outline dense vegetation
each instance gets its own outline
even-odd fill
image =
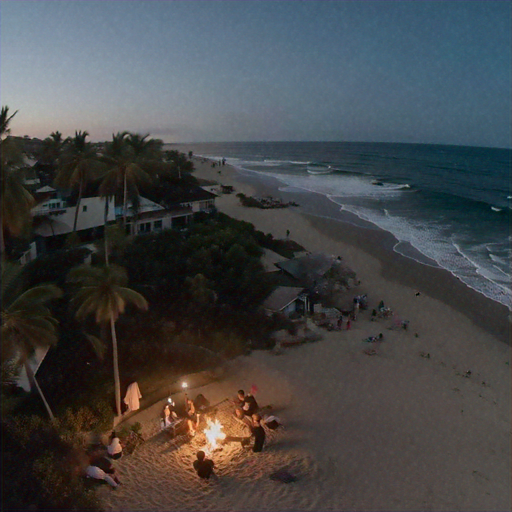
[[[62,249],[37,258],[22,268],[15,261],[19,254],[14,248],[30,241],[30,210],[35,202],[23,182],[24,170],[21,142],[8,137],[11,119],[7,106],[2,108],[2,135],[2,416],[3,510],[97,510],[100,506],[87,488],[83,476],[85,458],[83,432],[105,431],[120,408],[120,394],[130,382],[142,380],[159,372],[169,375],[196,371],[218,362],[219,357],[232,357],[251,349],[270,347],[270,333],[279,326],[280,319],[268,319],[260,306],[276,285],[262,267],[263,246],[288,257],[301,248],[291,241],[280,241],[255,230],[253,226],[218,213],[205,217],[185,231],[171,231],[126,238],[124,227],[128,199],[136,203],[140,193],[170,208],[179,198],[181,191],[196,185],[192,164],[186,156],[175,151],[162,152],[162,142],[126,132],[115,134],[111,142],[94,146],[86,141],[87,132],[76,132],[75,137],[64,140],[57,131],[41,144],[31,146],[32,155],[38,156],[41,183],[56,184],[69,190],[71,203],[78,204],[87,193],[116,198],[117,205],[123,205],[123,220],[118,227],[105,225],[90,267],[82,265],[90,250],[74,246],[81,241],[74,231]],[[51,347],[36,375],[29,375],[31,390],[28,394],[13,384],[15,375],[37,347]]]

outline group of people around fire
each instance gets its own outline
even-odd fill
[[[266,435],[261,416],[258,414],[259,408],[255,398],[252,394],[247,394],[241,389],[237,392],[237,397],[232,402],[234,406],[234,413],[238,420],[243,421],[250,430],[250,436],[241,440],[242,446],[250,446],[252,437],[255,439],[252,448],[252,452],[261,452],[265,443]],[[193,463],[193,467],[199,477],[204,479],[208,479],[215,474],[214,469],[215,465],[212,459],[207,459],[204,451],[198,451],[196,455],[196,459]],[[277,418],[266,418],[265,423],[271,426],[268,428],[276,428],[278,424]]]
[[[242,446],[251,448],[253,452],[262,452],[266,438],[265,427],[275,429],[280,425],[280,421],[274,416],[266,416],[263,420],[259,413],[260,409],[253,394],[246,393],[240,388],[236,397],[231,401],[234,407],[233,415],[249,429],[250,435],[241,439]],[[187,433],[192,437],[196,435],[198,431],[201,415],[210,406],[208,401],[201,393],[193,401],[185,393],[184,407],[179,408],[170,396],[163,409],[160,421],[162,431],[172,427],[174,434]],[[108,447],[99,443],[92,448],[89,455],[89,464],[85,471],[87,477],[96,481],[104,481],[115,489],[121,484],[112,461],[120,458],[123,454],[123,447],[117,434],[114,430],[109,439]],[[213,460],[207,458],[205,451],[197,451],[196,459],[193,463],[193,468],[199,477],[206,480],[215,475],[214,471],[215,465]]]
[[[266,417],[264,421],[259,413],[260,408],[253,394],[246,393],[241,388],[232,402],[235,417],[246,425],[251,434],[241,440],[242,447],[251,447],[253,452],[262,452],[265,442],[266,436],[264,424],[269,428],[274,429],[279,425],[279,420],[273,416]],[[201,394],[193,401],[185,394],[184,407],[178,408],[172,398],[168,398],[168,402],[164,407],[161,420],[161,430],[166,430],[172,427],[174,434],[181,433],[187,433],[191,436],[195,436],[198,430],[201,415],[208,407],[210,402]],[[214,462],[206,457],[206,453],[202,450],[197,452],[193,467],[199,477],[208,480],[214,473]]]

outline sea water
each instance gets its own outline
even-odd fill
[[[511,149],[414,144],[323,142],[277,142],[192,144],[195,154],[214,159],[224,158],[241,172],[264,179],[271,177],[279,180],[281,193],[294,198],[305,212],[334,217],[318,209],[318,201],[313,201],[313,193],[322,195],[341,211],[346,211],[393,234],[398,240],[393,250],[422,263],[440,266],[458,277],[469,286],[512,309],[511,272]]]

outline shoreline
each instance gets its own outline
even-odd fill
[[[392,234],[396,238],[395,252],[420,263],[442,268],[463,282],[470,288],[499,304],[504,305],[512,314],[512,299],[509,294],[509,286],[500,281],[493,280],[487,277],[485,271],[481,273],[479,263],[474,263],[474,267],[464,269],[464,262],[460,262],[455,265],[442,263],[444,256],[435,256],[435,260],[425,254],[422,249],[417,248],[414,243],[402,240],[394,234],[394,230],[387,231],[387,229],[346,210],[341,203],[319,192],[307,188],[301,189],[301,184],[296,190],[294,186],[288,186],[286,178],[264,171],[256,171],[249,169],[236,167],[235,162],[235,169],[244,180],[248,178],[253,186],[260,188],[262,182],[273,183],[269,188],[280,190],[277,195],[282,194],[294,198],[304,193],[311,194],[313,201],[316,195],[322,197],[325,203],[331,203],[334,208],[323,205],[325,209],[332,212],[335,219],[343,221],[343,216],[349,216],[356,220],[352,223],[359,225],[370,225],[376,228]],[[202,158],[208,158],[215,162],[219,157],[202,156]],[[457,244],[453,244],[459,254],[463,254]],[[473,263],[471,259],[464,255],[462,260],[467,259]],[[306,208],[309,210],[309,203]]]
[[[313,213],[290,207],[285,210],[292,210],[303,218],[311,227],[342,244],[346,244],[376,258],[380,263],[382,277],[405,287],[412,288],[441,302],[467,317],[477,326],[507,345],[511,345],[512,323],[511,310],[505,305],[487,296],[468,285],[449,271],[439,266],[435,267],[399,253],[393,248],[401,242],[391,233],[346,211],[339,211],[336,205],[320,194],[308,192],[310,198],[316,196],[324,209],[327,202],[331,203],[333,217],[325,217],[318,213]],[[292,199],[301,205],[300,193],[279,192],[279,179],[267,176],[263,178],[254,172],[242,172],[233,166],[227,164],[218,170],[234,173],[230,178],[239,185],[251,188],[245,191],[246,195],[270,195],[274,197],[280,197],[285,201]],[[224,177],[216,168],[211,170],[209,178],[221,181]],[[364,273],[359,272],[357,261],[347,261],[350,267],[364,277]],[[205,157],[193,157],[195,164],[204,166],[199,160]],[[286,226],[280,236],[285,237]],[[312,249],[306,245],[302,244],[308,250]],[[294,231],[290,230],[292,240]]]
[[[405,258],[423,266],[428,266],[442,270],[449,274],[452,278],[460,282],[469,289],[495,304],[500,308],[505,308],[510,316],[508,322],[512,321],[512,306],[510,307],[496,299],[486,295],[481,291],[466,283],[452,272],[438,264],[438,263],[422,253],[408,242],[401,241],[392,233],[383,229],[369,221],[365,220],[350,212],[340,209],[340,205],[319,193],[311,191],[307,191],[298,193],[278,190],[283,184],[277,177],[261,176],[256,171],[241,171],[233,166],[238,175],[237,181],[245,179],[249,177],[251,186],[255,187],[257,191],[261,186],[269,193],[277,196],[282,195],[291,197],[295,199],[304,193],[309,194],[315,203],[323,203],[322,208],[331,212],[333,216],[327,216],[321,213],[313,213],[305,211],[300,213],[308,216],[312,216],[330,221],[343,223],[358,228],[362,228],[368,231],[376,231],[382,234],[382,238],[388,243],[387,240],[390,236],[392,240],[393,252],[400,257]],[[409,250],[417,254],[417,257],[406,255],[394,248],[401,244],[405,244]],[[264,179],[271,181],[275,181],[275,185],[264,185],[262,181]],[[316,201],[315,196],[319,198]]]

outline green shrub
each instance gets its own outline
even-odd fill
[[[135,423],[131,425],[130,429],[135,433],[137,434],[141,434],[142,427],[140,423],[139,422],[135,422]]]
[[[76,449],[73,443],[64,441],[51,423],[37,416],[24,416],[2,421],[2,465],[4,469],[2,476],[4,492],[2,494],[2,511],[32,510],[92,511],[101,510],[99,503],[94,494],[86,490],[83,473],[86,463],[83,452]]]

